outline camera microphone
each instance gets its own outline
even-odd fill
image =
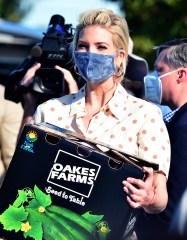
[[[31,50],[31,56],[35,58],[39,58],[42,54],[42,49],[39,45],[35,45]]]

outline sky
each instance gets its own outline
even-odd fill
[[[47,29],[50,20],[52,15],[57,14],[61,15],[65,18],[65,22],[66,24],[70,24],[74,27],[78,24],[77,20],[79,15],[82,11],[87,10],[91,8],[107,8],[112,9],[115,13],[122,14],[120,10],[119,3],[102,0],[33,0],[31,1],[35,4],[34,5],[32,9],[28,14],[22,21],[27,26],[36,28]]]

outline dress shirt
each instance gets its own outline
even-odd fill
[[[168,133],[165,125],[163,121],[161,112],[159,108],[153,104],[141,99],[128,94],[121,84],[118,84],[117,88],[113,96],[107,104],[103,106],[100,110],[91,120],[87,130],[85,128],[82,119],[87,113],[85,105],[85,93],[86,85],[81,88],[77,93],[64,96],[60,98],[50,100],[42,104],[38,107],[33,119],[32,123],[48,122],[59,127],[67,129],[84,135],[85,137],[90,138],[109,145],[119,150],[139,157],[147,161],[159,164],[159,170],[163,171],[168,176],[170,161],[170,143]]]

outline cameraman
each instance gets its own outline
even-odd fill
[[[38,105],[52,98],[57,97],[71,93],[75,93],[82,84],[82,81],[74,70],[71,74],[70,72],[73,67],[72,55],[70,46],[73,38],[73,31],[72,24],[65,24],[65,19],[61,15],[55,14],[51,18],[46,32],[42,40],[31,49],[31,53],[9,76],[6,82],[5,93],[5,99],[10,100],[16,103],[21,102],[24,109],[24,113],[22,121],[21,128],[30,121]],[[78,79],[77,83],[74,79]]]

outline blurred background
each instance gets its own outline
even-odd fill
[[[4,80],[4,75],[6,75],[28,55],[32,46],[42,39],[43,35],[47,28],[52,15],[59,14],[63,16],[66,24],[71,24],[74,28],[77,23],[78,15],[84,10],[92,8],[109,8],[120,14],[126,18],[129,26],[131,37],[133,41],[133,53],[145,59],[148,63],[150,71],[152,70],[156,54],[153,47],[171,39],[186,37],[187,22],[186,5],[186,0],[88,0],[70,0],[66,1],[58,0],[8,0],[10,1],[0,0],[0,78]]]

